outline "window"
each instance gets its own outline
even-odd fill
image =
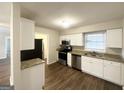
[[[106,42],[106,35],[105,31],[101,31],[99,32],[85,33],[85,50],[92,51],[105,52]]]

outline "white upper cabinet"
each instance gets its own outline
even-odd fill
[[[112,30],[107,30],[107,47],[116,48],[122,48],[122,29],[110,29]]]
[[[62,40],[70,41],[70,35],[63,35],[61,36],[60,37],[60,44],[62,44]]]
[[[61,45],[61,41],[64,40],[70,41],[70,45],[79,46],[83,46],[83,35],[81,34],[73,34],[71,35],[66,35],[60,36],[60,43]]]
[[[83,46],[83,38],[82,34],[73,34],[75,35],[71,35],[71,40],[70,41],[71,45],[82,46]]]
[[[34,49],[34,37],[35,33],[34,35],[35,24],[34,21],[24,18],[21,18],[20,27],[20,48],[21,50],[25,50]]]

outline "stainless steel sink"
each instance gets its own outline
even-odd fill
[[[88,52],[83,54],[86,56],[90,56],[99,57],[104,57],[104,55],[99,53],[93,52]]]

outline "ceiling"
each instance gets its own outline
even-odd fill
[[[35,2],[31,3],[19,3],[21,7],[21,15],[24,17],[34,20],[36,23],[36,25],[49,28],[51,29],[60,30],[65,30],[60,23],[61,22],[64,20],[70,22],[70,27],[65,29],[67,29],[82,26],[86,25],[95,24],[95,23],[108,21],[116,19],[120,19],[124,17],[124,3],[95,3],[97,2],[91,3],[82,2],[76,3],[70,3],[64,2],[66,3],[58,2],[60,3],[50,2],[52,3],[48,2],[34,3]]]
[[[11,9],[10,6],[11,8],[10,3],[7,3],[3,2],[5,3],[1,2],[0,3],[0,26],[5,27],[9,27],[10,23],[10,21]]]

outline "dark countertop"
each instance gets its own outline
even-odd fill
[[[22,70],[28,68],[32,67],[33,66],[45,63],[45,61],[39,58],[35,58],[37,59],[26,60],[28,61],[22,61],[21,64],[21,68]]]
[[[124,63],[124,59],[120,56],[118,55],[108,54],[104,53],[106,54],[102,53],[97,53],[97,55],[95,56],[88,53],[90,52],[86,51],[78,50],[74,50],[69,53],[74,54],[84,56],[95,58],[106,60],[113,61],[121,63]],[[87,54],[87,55],[86,56],[86,54]]]

